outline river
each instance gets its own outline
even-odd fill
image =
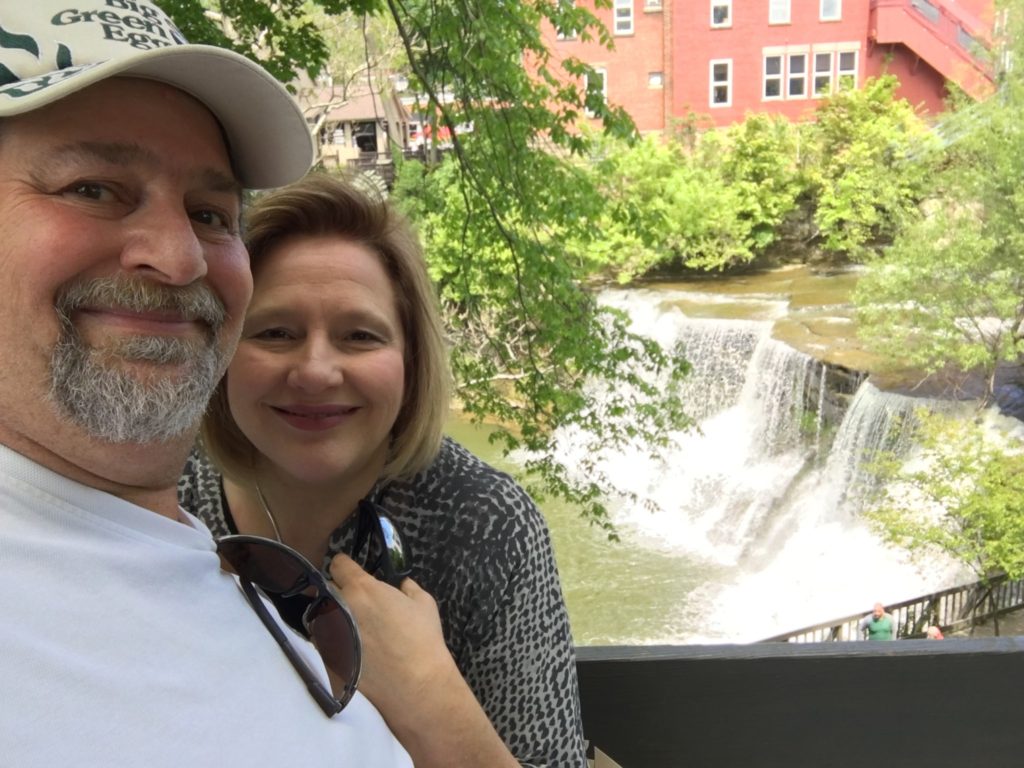
[[[859,519],[859,485],[864,479],[864,459],[880,446],[898,443],[902,422],[921,401],[857,382],[831,428],[821,415],[836,373],[821,361],[859,369],[870,368],[870,361],[856,344],[848,298],[856,273],[822,276],[800,266],[732,279],[704,280],[606,292],[601,300],[626,310],[637,331],[680,346],[695,369],[685,391],[692,415],[699,416],[700,430],[676,435],[665,460],[654,463],[640,452],[599,456],[600,466],[620,485],[639,494],[649,505],[612,502],[612,517],[622,540],[614,542],[557,499],[540,503],[549,522],[576,641],[581,645],[746,642],[862,610],[867,612],[875,601],[893,602],[957,583],[967,575],[952,564],[931,562],[923,568],[883,544]],[[516,474],[516,457],[503,458],[486,440],[486,429],[453,419],[448,431],[490,463]],[[559,436],[559,458],[571,468],[583,445],[569,434]]]

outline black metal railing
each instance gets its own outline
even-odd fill
[[[1024,579],[1010,581],[1004,576],[998,576],[986,581],[981,581],[954,587],[886,606],[897,625],[899,638],[923,638],[926,626],[934,624],[945,632],[955,632],[1024,607]],[[772,636],[761,642],[788,642],[795,643],[853,641],[863,639],[857,625],[867,611],[846,616]]]

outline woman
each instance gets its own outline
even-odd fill
[[[360,688],[374,702],[419,765],[457,765],[460,749],[467,765],[497,765],[498,752],[524,766],[585,766],[573,646],[546,525],[531,499],[511,478],[484,464],[441,433],[449,402],[447,359],[434,294],[415,235],[393,209],[328,176],[312,177],[259,199],[247,216],[247,237],[255,290],[236,355],[211,404],[202,432],[202,448],[189,461],[180,488],[181,504],[204,519],[216,536],[237,532],[280,538],[329,571],[359,622],[366,657]],[[372,501],[398,528],[411,551],[411,576],[397,590],[366,575],[350,559],[360,500]],[[438,619],[424,590],[436,600],[445,645],[427,641]],[[487,715],[473,720],[471,690]],[[484,731],[499,734],[507,749],[489,742]],[[452,659],[465,682],[453,678]]]

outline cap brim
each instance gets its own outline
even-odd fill
[[[29,95],[13,100],[0,100],[0,117],[25,113],[59,100],[90,85],[117,75],[145,78],[163,82],[185,91],[207,106],[221,124],[227,137],[234,168],[243,186],[252,190],[283,186],[300,178],[308,171],[314,158],[314,148],[308,125],[295,101],[283,86],[257,65],[239,54],[212,46],[194,45],[177,45],[139,53],[134,56],[97,63]]]

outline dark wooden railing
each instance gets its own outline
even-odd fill
[[[808,768],[877,765],[904,767],[1017,768],[1024,763],[1024,636],[977,639],[911,640],[896,642],[765,643],[709,646],[579,647],[578,666],[585,735],[595,747],[624,768]]]
[[[899,638],[922,638],[927,626],[933,624],[940,627],[944,633],[961,631],[983,621],[993,620],[997,622],[999,616],[1024,607],[1024,579],[1010,581],[1001,575],[987,581],[958,586],[887,606],[897,623]],[[857,624],[868,611],[858,613],[766,638],[763,642],[810,642],[853,641],[862,639]]]

